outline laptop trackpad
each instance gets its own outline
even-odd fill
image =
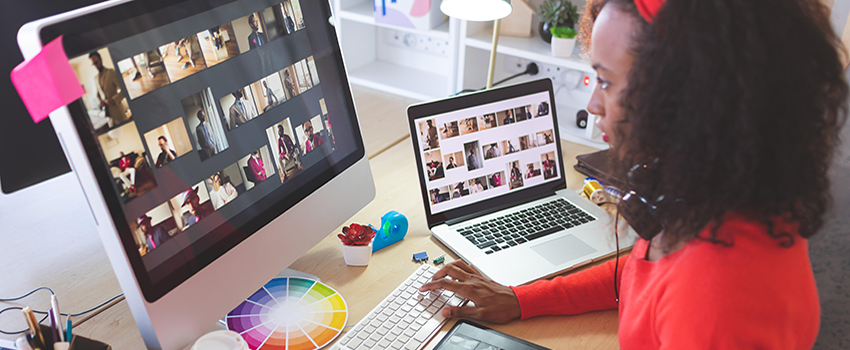
[[[575,236],[571,234],[531,247],[533,250],[542,256],[554,265],[560,265],[567,262],[598,251]]]

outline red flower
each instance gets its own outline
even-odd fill
[[[353,246],[358,246],[367,245],[371,242],[375,235],[375,231],[371,227],[353,223],[348,227],[343,227],[343,234],[338,234],[339,239],[340,238],[344,245]]]

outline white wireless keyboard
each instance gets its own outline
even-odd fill
[[[434,334],[439,330],[446,320],[441,314],[441,310],[447,306],[460,306],[467,301],[454,293],[446,290],[421,293],[417,289],[429,281],[440,268],[425,264],[413,273],[365,317],[356,324],[352,330],[345,334],[335,346],[335,349],[357,350],[366,349],[393,349],[416,350],[421,349]]]

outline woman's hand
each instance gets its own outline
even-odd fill
[[[520,306],[516,296],[512,289],[486,278],[476,269],[461,260],[456,260],[447,265],[434,274],[432,281],[422,286],[419,290],[423,292],[438,289],[445,289],[456,293],[474,303],[475,307],[446,307],[442,310],[442,314],[447,317],[460,318],[467,318],[501,324],[506,323],[521,316]]]

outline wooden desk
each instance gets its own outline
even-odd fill
[[[445,254],[449,262],[457,258],[444,246],[431,237],[425,219],[414,159],[412,143],[407,136],[395,137],[401,129],[407,134],[407,126],[402,109],[386,109],[382,112],[372,112],[368,105],[384,107],[391,103],[402,104],[397,97],[383,103],[371,100],[382,96],[366,89],[356,88],[355,94],[362,119],[364,137],[369,140],[370,135],[380,134],[384,136],[366,146],[377,189],[377,198],[345,223],[379,223],[380,216],[391,209],[405,214],[411,226],[405,240],[373,254],[369,267],[350,267],[344,264],[341,244],[336,236],[341,230],[341,226],[293,264],[291,268],[316,275],[325,283],[337,289],[349,304],[349,324],[355,324],[419,266],[410,259],[413,253],[425,250],[432,258]],[[617,348],[617,312],[613,310],[575,316],[543,317],[501,325],[489,325],[506,333],[552,348],[560,349],[565,348]],[[75,333],[111,343],[115,349],[144,349],[143,342],[125,301],[121,302],[77,327]],[[88,276],[67,288],[71,294],[78,295],[97,293],[98,297],[87,297],[88,304],[75,301],[71,303],[74,311],[81,309],[73,306],[84,305],[91,306],[119,292],[113,274],[104,272],[105,276]],[[595,151],[590,148],[562,141],[569,188],[579,189],[584,176],[572,170],[576,155]],[[100,281],[95,284],[109,286],[106,291],[92,291],[88,279]],[[102,249],[98,247],[99,259],[109,266]],[[455,322],[450,322],[441,332],[446,332]],[[433,341],[427,348],[432,348],[437,342]],[[359,102],[364,97],[372,101]],[[1,294],[6,294],[5,289],[0,287]]]

